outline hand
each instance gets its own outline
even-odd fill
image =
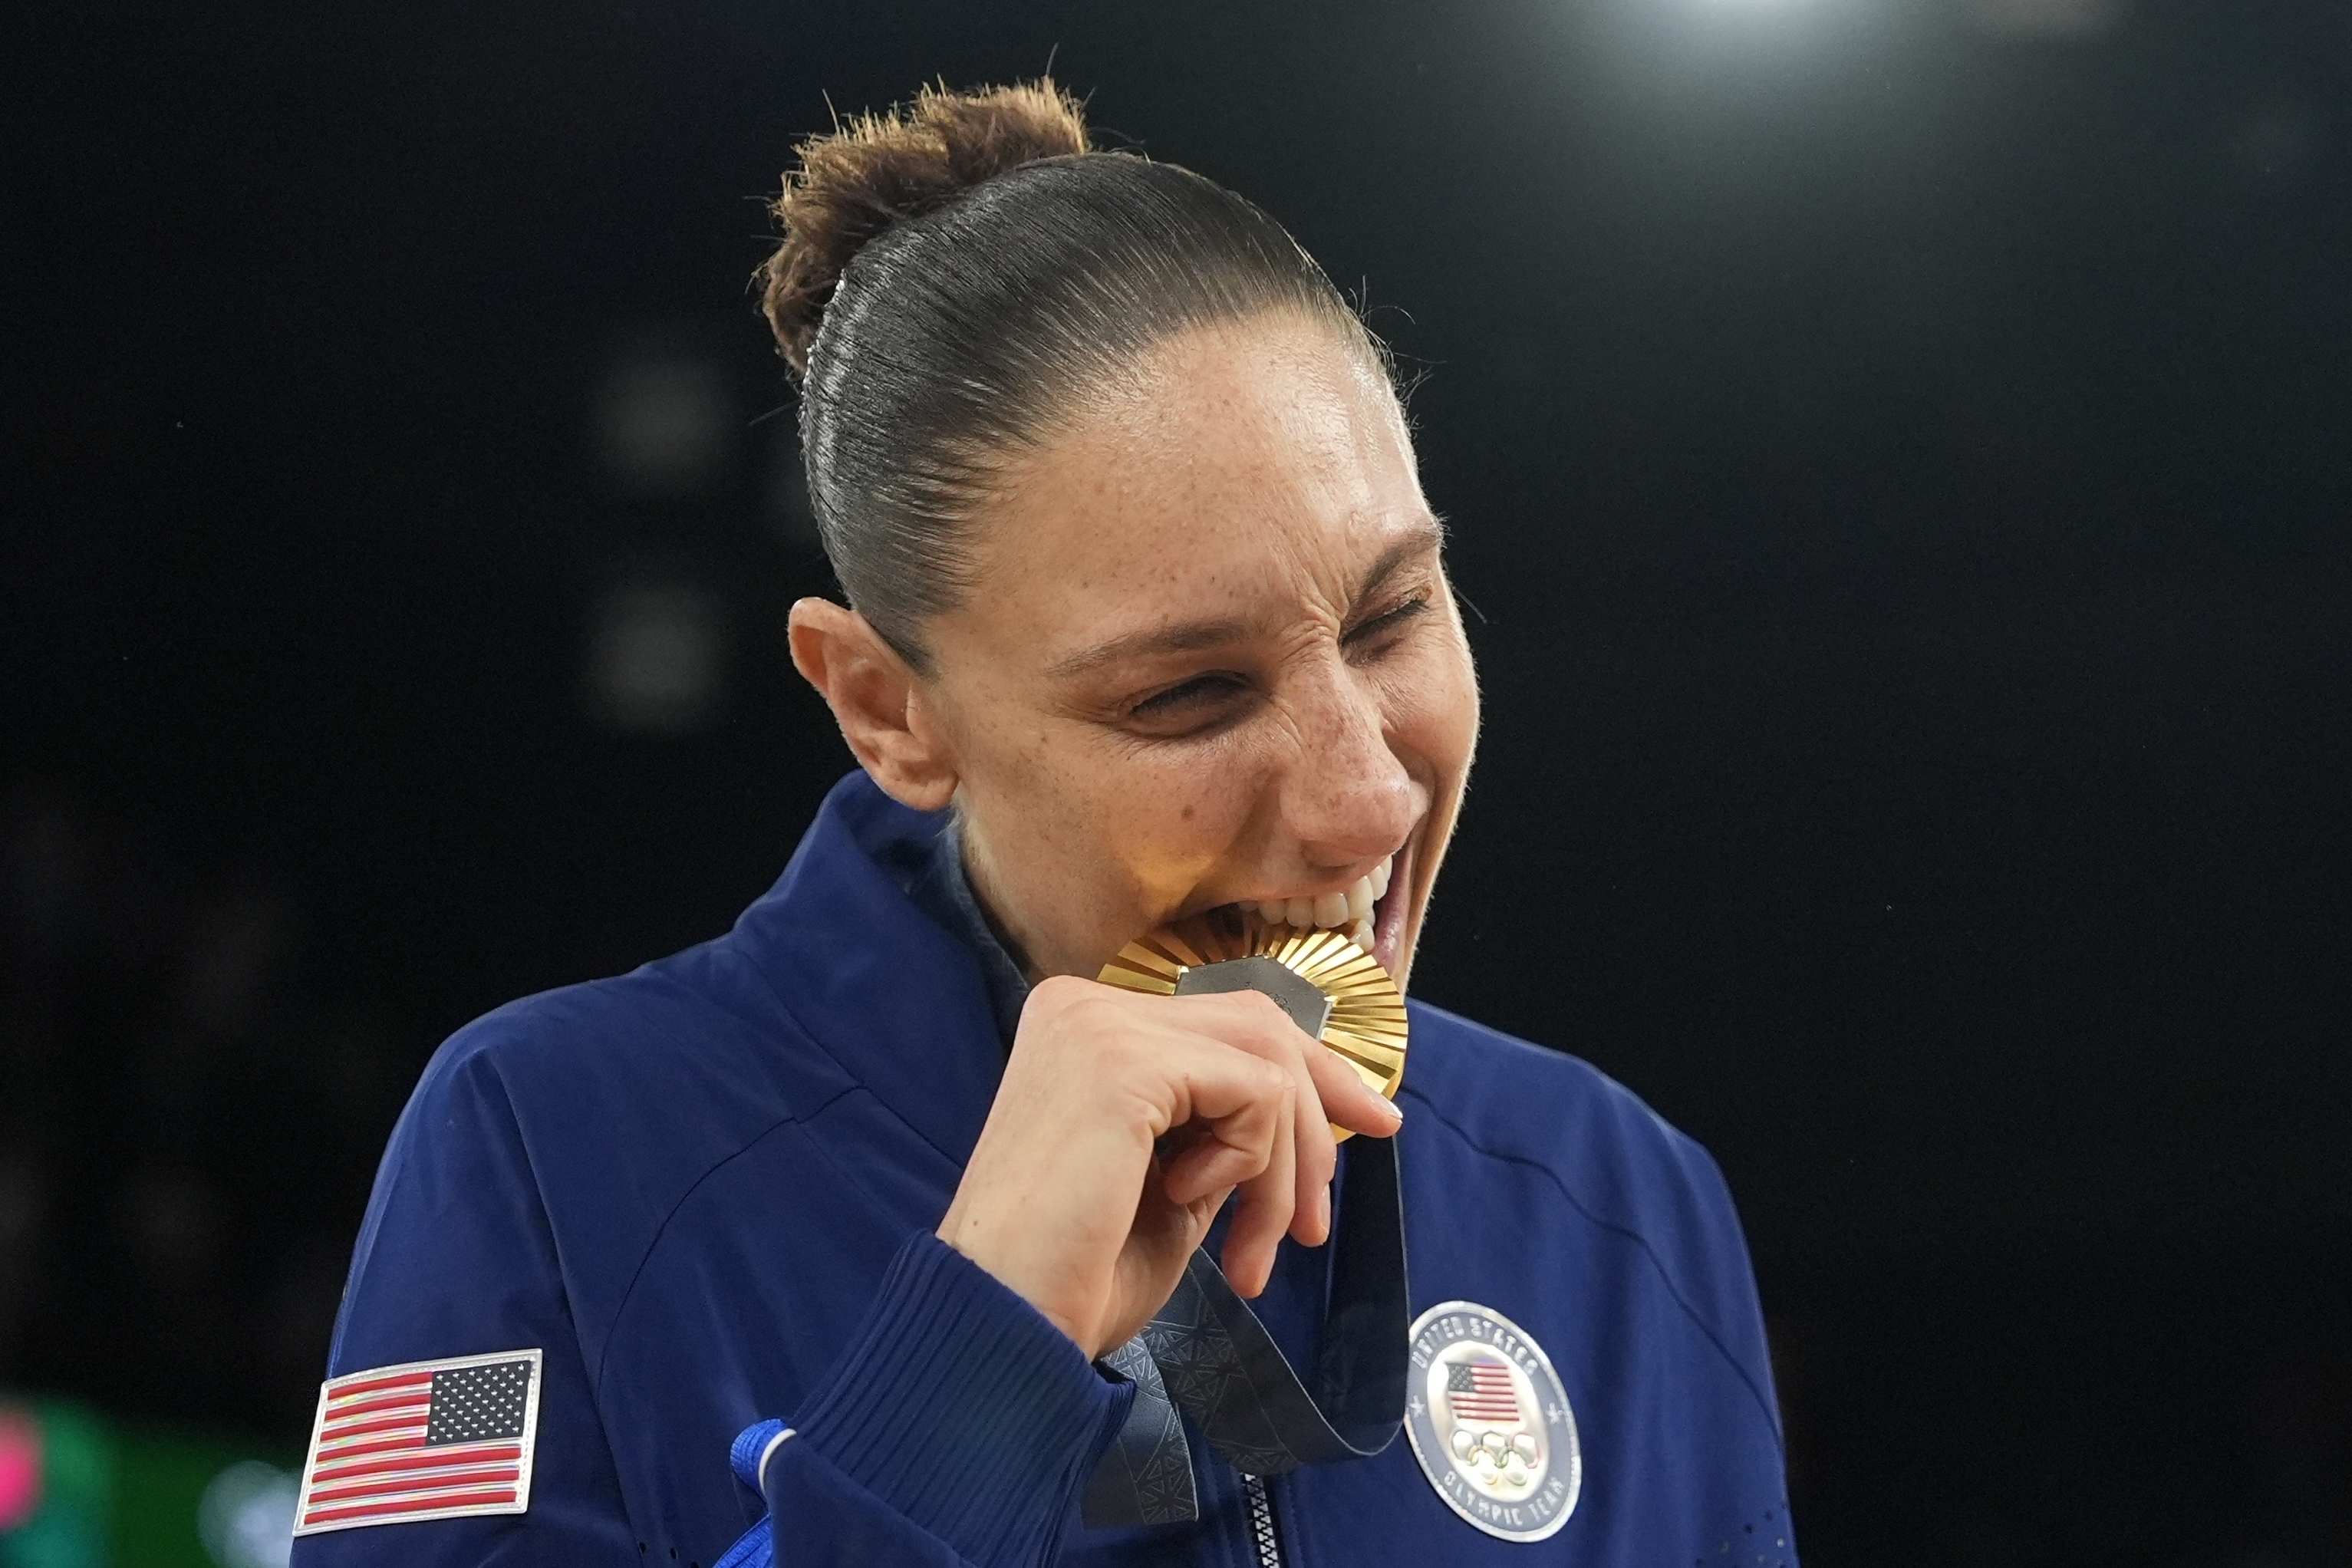
[[[1334,1053],[1304,1034],[1272,999],[1253,992],[1180,997],[1153,997],[1073,977],[1042,981],[1027,1000],[998,1095],[938,1235],[1033,1304],[1093,1358],[1131,1338],[1166,1301],[1228,1194],[1242,1194],[1223,1253],[1223,1271],[1244,1297],[1263,1291],[1283,1236],[1318,1246],[1328,1237],[1336,1153],[1330,1123],[1372,1137],[1393,1134],[1402,1117]]]

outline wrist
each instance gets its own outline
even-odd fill
[[[1105,1348],[1094,1342],[1097,1336],[1087,1332],[1088,1325],[1062,1307],[1050,1292],[1036,1288],[1026,1273],[1003,1256],[1003,1249],[989,1245],[990,1228],[966,1218],[960,1200],[952,1205],[935,1233],[938,1239],[975,1265],[1016,1295],[1092,1360]]]
[[[773,1456],[758,1479],[778,1519],[799,1517],[796,1490],[825,1465],[952,1547],[962,1560],[989,1568],[1034,1563],[1034,1542],[1055,1536],[1101,1451],[1123,1421],[1131,1392],[1101,1377],[1072,1341],[1001,1281],[933,1236],[915,1235],[892,1260],[861,1331],[793,1414],[794,1439],[773,1447],[763,1432],[761,1450]]]

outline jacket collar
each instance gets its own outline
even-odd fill
[[[935,867],[949,814],[916,812],[891,800],[860,771],[835,785],[776,885],[743,913],[727,940],[764,974],[783,1010],[812,1039],[938,1151],[960,1167],[968,1162],[1002,1076],[1004,1048],[977,953],[926,910],[918,886]]]
[[[960,940],[976,957],[1003,1047],[1009,1054],[1031,986],[1018,965],[994,932],[973,891],[962,858],[961,824],[951,811],[942,814],[948,820],[936,837],[926,867],[907,889],[915,902],[940,925]]]

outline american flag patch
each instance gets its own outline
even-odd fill
[[[1447,1401],[1457,1422],[1464,1425],[1490,1424],[1518,1425],[1523,1418],[1510,1372],[1502,1363],[1481,1355],[1448,1367]]]
[[[348,1374],[324,1383],[303,1473],[293,1534],[302,1535],[366,1525],[476,1515],[523,1513],[528,1508],[539,1404],[542,1352],[530,1349],[393,1365]]]

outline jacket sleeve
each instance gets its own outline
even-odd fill
[[[1056,1558],[1062,1531],[1097,1459],[1117,1434],[1133,1397],[1132,1386],[1106,1380],[1071,1341],[1020,1297],[928,1232],[909,1237],[892,1263],[859,1336],[787,1425],[776,1419],[749,1428],[735,1444],[736,1472],[766,1498],[775,1568],[866,1568],[876,1562],[954,1568],[1034,1568]]]
[[[640,1561],[569,1308],[554,1240],[513,1112],[491,1060],[463,1033],[434,1061],[393,1133],[360,1236],[330,1359],[330,1375],[482,1352],[538,1349],[543,1357],[527,1511],[374,1524],[296,1537],[291,1568],[635,1568]]]
[[[1123,1421],[1133,1390],[1097,1373],[1076,1346],[1016,1294],[926,1231],[902,1245],[851,1344],[796,1409],[789,1439],[739,1442],[737,1473],[767,1500],[777,1568],[893,1564],[1022,1568],[1051,1562],[1086,1479]],[[643,1563],[577,1332],[539,1184],[491,1052],[492,1026],[478,1026],[444,1047],[395,1128],[363,1223],[331,1356],[330,1376],[478,1353],[540,1350],[542,1369],[527,1511],[367,1525],[297,1537],[290,1568],[637,1568]],[[765,1561],[764,1542],[747,1539],[723,1560],[730,1568]],[[724,1452],[671,1455],[677,1466],[728,1464]]]

